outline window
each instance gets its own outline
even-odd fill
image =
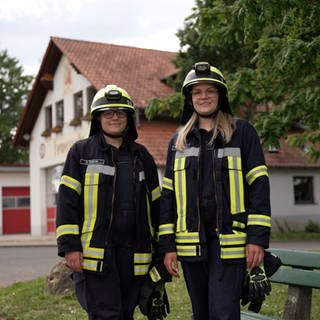
[[[52,127],[52,106],[47,106],[45,109],[45,130],[50,130]]]
[[[313,177],[298,176],[294,177],[293,176],[294,194],[295,204],[310,204],[314,203],[314,194],[313,181]]]
[[[63,126],[64,120],[64,103],[62,99],[61,101],[57,102],[56,105],[56,125],[59,126]]]
[[[83,97],[82,90],[74,95],[74,118],[76,119],[80,119],[83,115]]]
[[[30,197],[23,196],[19,196],[13,197],[3,197],[3,208],[12,208],[10,209],[17,208],[29,208],[30,206]]]

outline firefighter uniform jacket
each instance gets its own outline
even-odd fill
[[[67,156],[60,183],[57,207],[57,230],[58,254],[63,257],[65,252],[78,251],[83,252],[83,270],[91,272],[102,272],[105,253],[108,242],[108,234],[111,228],[114,212],[115,189],[117,176],[117,170],[114,160],[112,147],[105,143],[102,133],[74,143]],[[156,166],[152,157],[143,146],[134,142],[127,141],[127,146],[132,160],[134,188],[135,220],[134,262],[133,260],[135,275],[145,275],[148,271],[155,245],[154,240],[158,231],[160,190]],[[126,192],[125,188],[120,192]]]
[[[270,210],[269,181],[263,153],[259,139],[254,127],[244,120],[236,120],[236,128],[230,142],[225,144],[221,136],[216,137],[212,150],[214,190],[216,205],[216,213],[217,221],[213,222],[220,244],[220,255],[222,260],[228,262],[241,262],[245,257],[245,247],[247,243],[260,245],[267,249],[269,242],[271,223]],[[176,135],[172,138],[169,144],[166,168],[163,183],[159,232],[159,247],[161,252],[177,252],[178,257],[181,261],[206,260],[207,256],[206,247],[206,235],[199,210],[199,166],[201,154],[201,146],[198,128],[193,128],[187,137],[186,147],[182,152],[175,149]]]

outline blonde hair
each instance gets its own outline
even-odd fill
[[[215,124],[212,130],[213,134],[211,139],[208,143],[212,145],[218,134],[220,132],[223,138],[226,143],[230,142],[232,136],[235,129],[235,121],[233,117],[229,114],[219,111],[215,118]],[[199,116],[194,112],[188,122],[182,127],[178,133],[176,144],[176,149],[180,151],[184,150],[186,146],[186,138],[189,133],[197,121]]]

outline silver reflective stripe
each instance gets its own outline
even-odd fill
[[[191,148],[186,148],[182,151],[176,151],[175,159],[179,158],[195,156],[196,158],[199,154],[200,149],[196,147],[189,147]]]
[[[169,234],[173,234],[174,232],[174,224],[164,224],[159,226],[159,236]]]
[[[232,148],[228,147],[226,148],[222,148],[218,149],[217,157],[220,158],[227,156],[231,156],[236,157],[241,155],[240,148]]]
[[[144,171],[140,171],[139,174],[139,181],[141,181],[145,180],[145,172]]]
[[[194,232],[190,233],[186,233],[180,234],[182,233],[176,233],[176,242],[179,243],[199,243],[199,233],[197,232]]]
[[[93,165],[88,165],[87,168],[86,172],[91,174],[96,173],[100,173],[102,174],[114,176],[115,174],[115,167],[106,165],[96,164],[91,164]]]
[[[196,256],[197,254],[197,246],[184,246],[178,245],[176,246],[177,250],[177,254],[180,256]]]

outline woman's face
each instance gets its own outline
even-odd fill
[[[192,86],[191,93],[193,105],[198,114],[205,116],[214,113],[216,110],[218,105],[218,101],[219,95],[217,87],[213,84],[209,83],[198,83],[200,84],[195,84]]]
[[[123,110],[118,110],[111,109],[100,112],[99,116],[99,120],[101,124],[103,131],[111,135],[117,136],[122,134],[122,133],[125,129],[127,125],[127,116],[125,111]]]

